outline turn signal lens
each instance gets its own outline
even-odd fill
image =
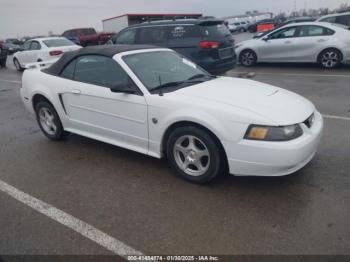
[[[247,138],[257,140],[264,140],[266,137],[268,132],[268,128],[258,127],[252,127],[247,135]]]
[[[250,125],[244,137],[244,138],[250,140],[273,141],[289,141],[297,138],[303,135],[303,131],[299,124],[295,124],[297,125],[283,126],[270,126]]]

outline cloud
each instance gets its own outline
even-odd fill
[[[275,12],[284,11],[292,11],[294,4],[294,0],[245,0],[244,2],[236,0],[127,0],[101,0],[97,1],[77,0],[4,0],[0,0],[0,39],[10,37],[40,35],[45,35],[50,31],[59,34],[67,29],[77,27],[94,27],[98,30],[102,30],[102,20],[109,17],[112,17],[126,13],[172,13],[176,12],[187,13],[198,12],[207,15],[213,15],[219,17],[241,14],[249,10],[254,10]],[[345,0],[297,0],[298,7],[303,9],[305,1],[308,7],[334,7]]]

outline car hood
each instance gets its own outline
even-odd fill
[[[260,38],[256,38],[254,39],[255,38],[247,40],[240,42],[238,42],[236,46],[240,47],[243,46],[255,43],[259,40],[260,40]]]
[[[184,88],[170,94],[182,97],[177,99],[184,99],[201,104],[214,103],[218,105],[223,104],[238,108],[255,113],[257,116],[265,118],[275,125],[290,125],[304,122],[315,110],[314,105],[309,101],[301,96],[289,91],[270,85],[251,80],[227,77],[221,77],[216,79],[199,84]]]

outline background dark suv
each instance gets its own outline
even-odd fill
[[[128,27],[110,39],[109,44],[149,44],[169,48],[174,50],[188,58],[208,71],[212,73],[222,73],[232,69],[236,63],[236,56],[234,48],[234,39],[226,26],[222,20],[210,19],[200,19],[196,20],[185,20],[163,21],[144,23]]]

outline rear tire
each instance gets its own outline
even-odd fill
[[[16,70],[20,72],[24,70],[21,66],[17,58],[14,58],[13,61],[14,65],[16,69]]]
[[[210,134],[200,128],[192,126],[188,126],[182,127],[176,129],[171,133],[167,142],[167,158],[170,165],[179,177],[191,182],[200,184],[207,183],[215,179],[222,173],[225,163],[220,147]]]
[[[69,133],[64,131],[64,129],[59,117],[56,111],[52,105],[49,102],[45,101],[39,101],[35,106],[35,111],[38,124],[45,136],[51,140],[58,141],[65,139],[67,137]]]
[[[327,49],[321,52],[318,58],[318,62],[321,66],[322,67],[326,69],[333,69],[339,66],[341,63],[343,59],[342,53],[338,50],[333,48],[329,49]]]
[[[256,65],[257,61],[257,57],[256,53],[253,50],[247,49],[241,52],[239,56],[239,61],[242,66],[246,67],[250,67]]]

